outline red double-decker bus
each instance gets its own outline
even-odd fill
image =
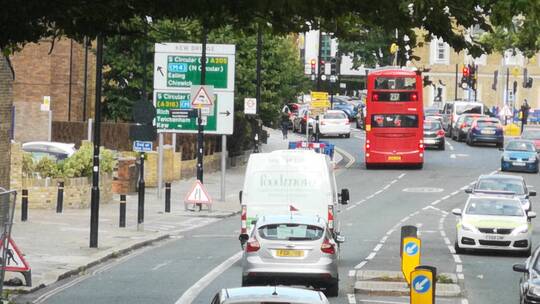
[[[384,68],[371,71],[367,77],[366,122],[365,161],[367,169],[377,165],[412,165],[422,169],[424,158],[423,131],[423,115],[422,80],[420,71],[402,68]]]

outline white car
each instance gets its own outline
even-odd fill
[[[319,120],[319,130],[321,135],[326,136],[334,135],[335,136],[343,136],[349,138],[351,132],[350,121],[347,116],[343,111],[339,110],[329,110],[321,116]]]
[[[49,156],[56,160],[62,160],[71,156],[76,152],[75,144],[69,143],[71,144],[56,142],[35,141],[37,142],[27,142],[22,145],[22,150],[31,154],[34,159],[38,160],[45,156]]]
[[[531,237],[533,228],[530,220],[537,215],[531,211],[527,212],[523,207],[519,198],[515,197],[509,198],[504,196],[488,195],[477,195],[473,194],[469,198],[463,210],[457,209],[452,210],[452,213],[460,217],[456,227],[456,236],[455,247],[456,253],[463,253],[465,249],[472,249],[504,250],[521,252],[525,255],[530,255],[531,249]]]
[[[286,304],[328,304],[329,302],[326,297],[322,292],[296,288],[277,286],[261,286],[257,287],[252,287],[232,288],[222,289],[212,300],[211,304],[242,304],[265,303],[273,303],[277,304],[281,303]]]

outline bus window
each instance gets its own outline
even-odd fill
[[[375,90],[416,90],[416,79],[413,77],[381,77],[383,76],[375,78]]]
[[[418,128],[418,115],[394,114],[376,114],[372,116],[372,127],[375,128]]]

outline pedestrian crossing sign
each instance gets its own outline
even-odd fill
[[[212,200],[210,196],[202,183],[198,180],[197,180],[191,190],[187,195],[185,199],[185,203],[190,204],[211,204]]]

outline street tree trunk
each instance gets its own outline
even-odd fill
[[[13,97],[12,92],[13,76],[10,68],[8,62],[5,57],[0,55],[0,161],[0,186],[6,189],[10,189],[10,137],[12,125],[12,113]]]

